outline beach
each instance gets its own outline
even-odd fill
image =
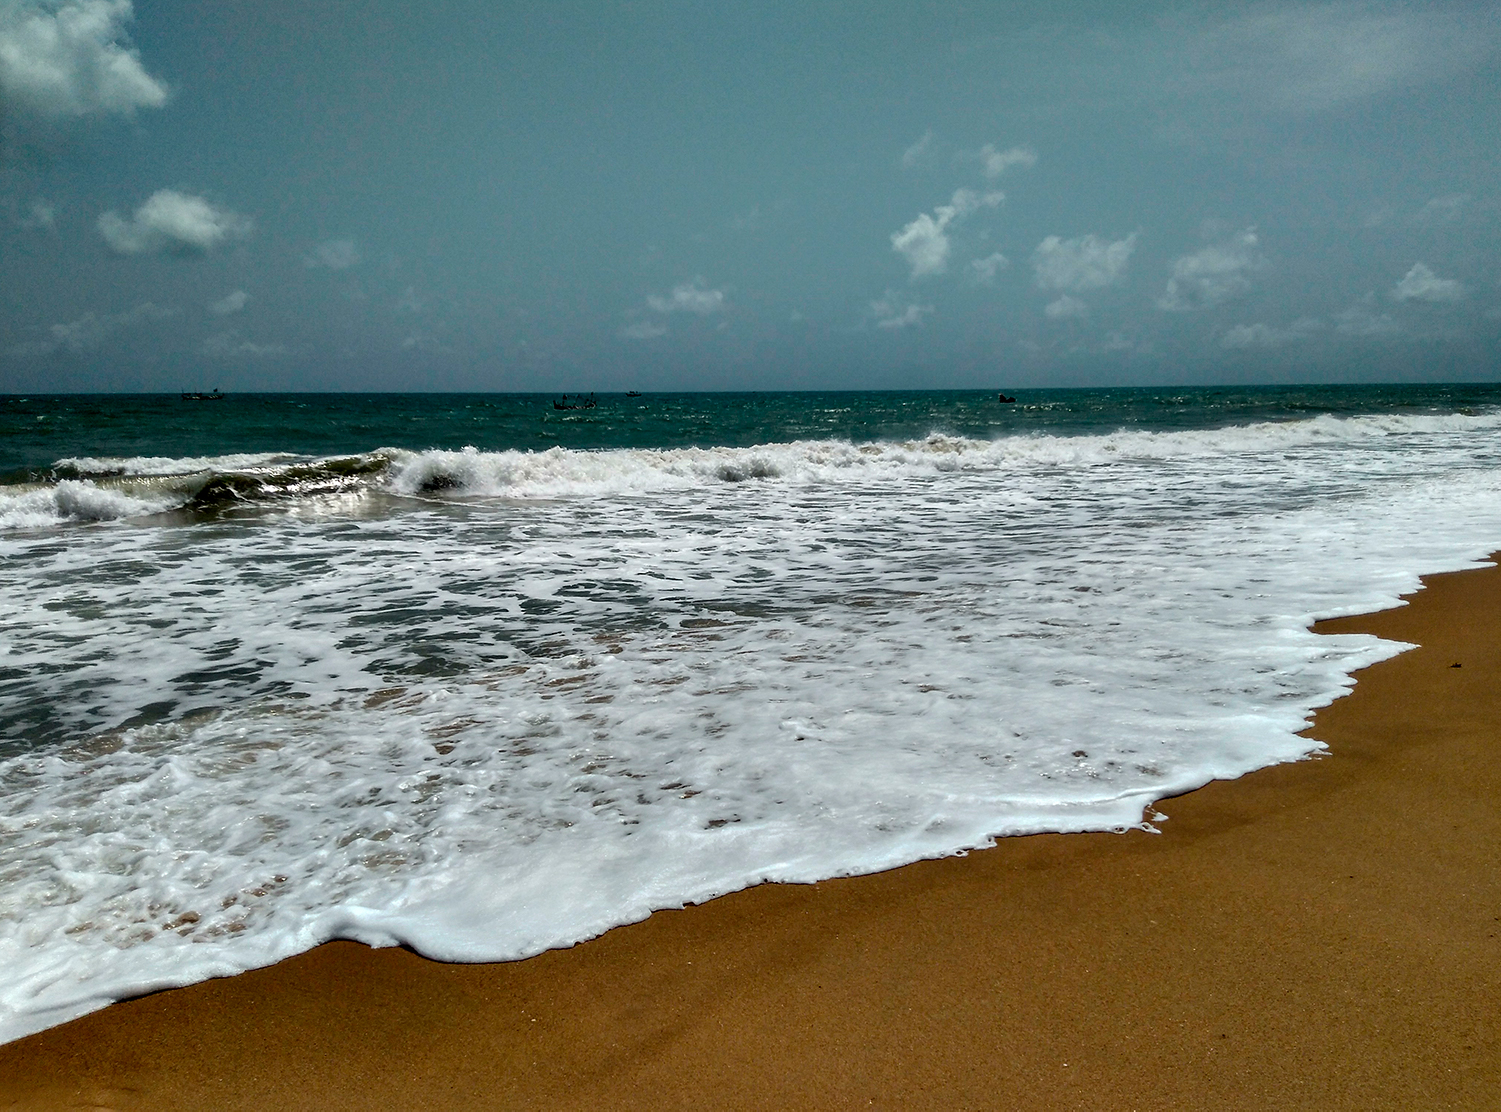
[[[1320,623],[1319,632],[1368,632],[1420,646],[1360,672],[1353,693],[1320,710],[1309,733],[1329,745],[1327,756],[1268,768],[1160,803],[1160,833],[1040,835],[1004,839],[993,849],[815,885],[766,885],[616,929],[579,946],[508,964],[435,964],[407,951],[336,942],[268,968],[135,999],[0,1047],[0,1106],[18,1108],[585,1108],[590,1107],[1483,1108],[1501,1091],[1501,876],[1501,815],[1494,804],[1501,786],[1501,569],[1433,575],[1405,608]]]

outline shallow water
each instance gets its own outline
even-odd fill
[[[0,406],[9,484],[0,496],[0,1037],[13,1038],[128,994],[273,962],[335,936],[409,945],[438,959],[515,958],[766,879],[816,880],[974,848],[1008,833],[1135,827],[1159,798],[1311,751],[1296,731],[1363,666],[1398,649],[1365,637],[1315,637],[1311,618],[1387,606],[1424,573],[1466,566],[1501,545],[1501,390],[1384,387],[1323,390],[1041,392],[1009,407],[977,394],[601,397],[593,410],[554,411],[548,398],[7,399]]]

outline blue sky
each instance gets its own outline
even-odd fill
[[[1496,378],[1501,347],[1501,51],[1494,4],[1076,4],[940,4],[607,2],[518,5],[448,0],[418,6],[381,2],[183,4],[120,0],[0,0],[0,390],[312,389],[501,390],[937,387]]]

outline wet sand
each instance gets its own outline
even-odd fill
[[[430,1109],[535,1108],[1216,1108],[1483,1109],[1501,1105],[1501,569],[1432,576],[1407,608],[1320,624],[1322,632],[1372,632],[1422,647],[1360,673],[1354,693],[1319,712],[1311,733],[1331,746],[1327,758],[1274,767],[1164,802],[1162,833],[1015,837],[983,852],[815,886],[769,885],[619,929],[578,947],[507,965],[439,965],[406,952],[336,942],[268,969],[134,1000],[0,1048],[0,1108]]]

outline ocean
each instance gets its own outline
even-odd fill
[[[1171,828],[1153,804],[1176,793],[1322,750],[1298,732],[1366,666],[1403,648],[1370,637],[1313,635],[1313,619],[1389,607],[1424,574],[1473,566],[1501,547],[1501,386],[1021,391],[1010,405],[988,392],[665,394],[558,399],[539,395],[12,396],[0,398],[0,1042],[135,994],[259,967],[339,937],[465,962],[518,958],[766,880],[807,882],[963,852],[1028,832]]]

